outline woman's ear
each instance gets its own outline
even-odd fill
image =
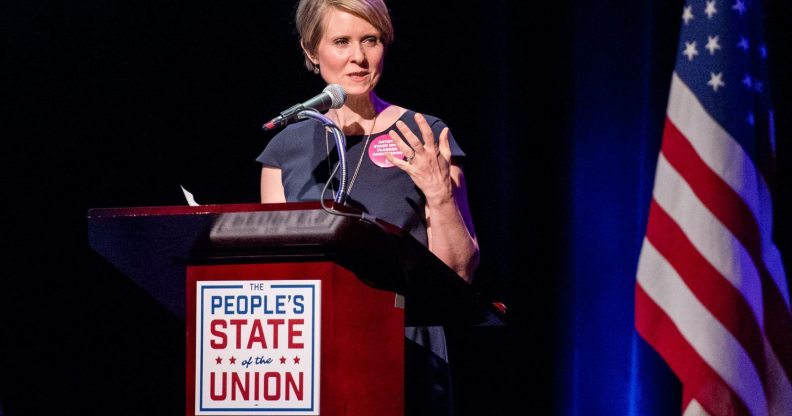
[[[318,65],[318,61],[312,52],[307,49],[302,41],[301,40],[300,44],[305,56],[309,61],[315,65]]]
[[[301,39],[300,44],[304,54],[305,64],[307,69],[315,74],[320,74],[319,63],[317,57],[311,52],[306,48],[302,40]]]

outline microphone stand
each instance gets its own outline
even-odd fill
[[[345,154],[345,144],[346,140],[342,131],[330,119],[318,112],[312,109],[304,109],[297,113],[297,118],[300,119],[310,118],[319,121],[324,127],[329,128],[333,135],[338,155],[341,174],[339,189],[334,198],[334,203],[342,204],[346,201],[347,179],[347,166]],[[332,177],[327,180],[332,180]]]

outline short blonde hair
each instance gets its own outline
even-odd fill
[[[319,44],[324,34],[324,19],[329,8],[333,8],[344,11],[364,19],[370,23],[380,32],[381,40],[386,48],[392,43],[394,36],[394,31],[388,10],[383,0],[300,0],[296,10],[295,21],[296,28],[300,37],[300,42],[304,50],[315,55]],[[308,69],[313,71],[316,67],[307,53],[305,59],[305,64]]]

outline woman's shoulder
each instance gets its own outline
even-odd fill
[[[396,122],[400,120],[404,121],[404,115],[408,110],[404,108],[394,104],[390,104],[377,116],[380,121],[381,125],[390,126],[387,128],[392,128]]]
[[[404,109],[403,113],[401,114],[400,119],[412,128],[417,128],[417,124],[414,118],[418,112],[414,110],[410,109]],[[446,127],[445,122],[441,118],[434,115],[424,113],[420,113],[431,127],[435,128],[439,127],[440,128]]]
[[[291,148],[303,146],[306,141],[313,141],[316,136],[322,133],[323,127],[320,123],[314,120],[301,120],[290,124],[283,128],[269,140],[267,147],[279,148],[281,152]]]
[[[440,118],[431,114],[421,113],[431,128],[435,135],[436,141],[439,137],[439,133],[445,128],[449,126]],[[417,123],[414,118],[417,112],[407,108],[402,115],[401,120],[412,130],[417,132],[418,128]],[[452,155],[457,158],[466,156],[453,136],[449,131],[448,138],[450,143]]]
[[[414,117],[418,112],[412,109],[403,107],[394,104],[390,104],[387,108],[380,116],[385,121],[387,121],[386,125],[391,125],[400,120],[410,125],[415,125]],[[421,113],[430,125],[437,123],[442,123],[442,121],[439,117],[425,113]]]
[[[307,135],[311,135],[311,133],[321,131],[322,127],[321,123],[310,119],[306,119],[288,125],[277,134],[274,138],[283,137],[302,137]]]

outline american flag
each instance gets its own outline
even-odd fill
[[[772,178],[775,143],[767,73],[768,51],[762,37],[760,3],[747,0],[688,0],[683,9],[677,59],[672,79],[646,232],[639,260],[636,289],[636,327],[641,336],[659,353],[683,384],[681,412],[686,415],[792,415],[792,316],[788,286],[780,254],[772,239]]]

